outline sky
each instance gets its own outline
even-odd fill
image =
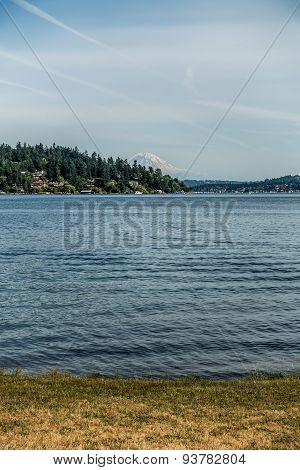
[[[100,152],[105,156],[129,158],[140,152],[154,153],[178,167],[186,170],[194,162],[187,176],[209,179],[257,179],[300,173],[300,64],[299,60],[300,38],[300,7],[232,109],[199,158],[195,159],[203,145],[297,4],[297,0],[162,0],[26,0],[0,0],[0,112],[1,141],[13,145],[18,141],[31,143],[58,144]]]

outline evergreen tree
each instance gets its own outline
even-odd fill
[[[145,192],[154,192],[161,191],[168,193],[179,191],[188,191],[187,187],[181,182],[167,175],[163,175],[160,170],[147,169],[136,162],[131,166],[126,159],[109,157],[108,159],[102,158],[95,152],[90,156],[85,152],[80,152],[77,147],[73,148],[58,146],[54,143],[49,148],[40,143],[34,146],[18,142],[15,148],[5,144],[0,145],[0,191],[11,192],[21,189],[28,193],[44,191],[44,185],[51,192],[77,192],[87,188],[94,188],[95,192],[113,192],[128,193],[133,192],[136,188],[140,188]]]

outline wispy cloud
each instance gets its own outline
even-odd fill
[[[193,129],[207,133],[211,129],[207,126],[196,123],[196,122],[175,109],[171,110],[167,108],[164,104],[155,102],[149,103],[140,101],[106,87],[100,86],[86,80],[76,78],[76,76],[67,74],[52,68],[48,68],[49,73],[54,76],[100,93],[105,96],[109,95],[111,97],[126,103],[130,104],[130,109],[124,115],[124,110],[119,104],[119,111],[111,106],[107,108],[104,105],[101,110],[106,120],[118,122],[125,121],[129,121],[133,122],[135,120],[139,122],[143,121],[147,122],[152,121],[156,121],[165,122],[169,121],[182,124]],[[40,70],[39,64],[24,58],[17,54],[6,51],[0,50],[0,57],[13,61],[22,65],[36,70]],[[246,145],[237,139],[222,134],[218,134],[218,139],[226,141],[236,145],[244,147]],[[103,118],[99,115],[98,120],[102,122]],[[106,113],[103,112],[107,109]]]
[[[101,41],[76,29],[71,27],[50,14],[32,4],[26,0],[9,0],[24,10],[76,36],[89,43],[99,47],[113,54],[120,59],[121,58],[125,63],[129,64],[139,70],[152,75],[158,79],[177,86],[182,87],[182,84],[173,80],[169,75],[165,75],[158,70],[152,68],[148,65],[143,65],[141,61],[136,59],[131,55],[119,48],[113,46],[103,41]]]
[[[232,109],[231,113],[241,116],[249,118],[269,120],[273,120],[286,121],[297,124],[300,124],[300,114],[274,110],[258,107],[254,107],[236,104]],[[223,111],[229,108],[230,103],[221,101],[215,101],[199,100],[198,98],[195,102],[200,105],[209,108],[217,109]]]
[[[77,78],[73,75],[70,75],[52,68],[47,67],[48,70],[52,75],[93,90],[101,93],[107,95],[126,101],[132,102],[132,99],[125,95],[117,92],[113,90],[106,87],[100,86],[88,81]],[[36,62],[25,59],[19,55],[9,52],[0,49],[0,57],[2,57],[15,62],[21,65],[37,70],[41,70],[40,65]]]
[[[85,41],[116,54],[127,62],[129,62],[132,64],[137,65],[135,61],[130,57],[126,54],[124,54],[121,50],[110,45],[105,42],[96,39],[88,35],[87,35],[76,29],[71,27],[48,13],[25,0],[10,0],[14,3],[26,11],[64,30],[80,38]]]
[[[77,36],[86,41],[104,48],[108,48],[114,50],[116,50],[105,43],[99,41],[71,27],[49,14],[43,10],[30,3],[25,0],[10,0],[14,3],[26,11],[45,20],[46,21],[73,34]]]
[[[54,93],[53,93],[26,85],[21,83],[11,81],[0,79],[0,85],[2,85],[29,91],[35,93],[46,96],[51,97],[55,96],[54,95]]]

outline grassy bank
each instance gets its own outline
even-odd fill
[[[152,380],[81,378],[53,373],[42,376],[25,376],[18,374],[0,374],[0,449],[213,449],[300,449],[300,424],[299,411],[300,381],[298,376],[265,378],[252,377],[235,381],[177,380]]]

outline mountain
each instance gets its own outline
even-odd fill
[[[188,191],[187,186],[168,175],[150,172],[145,166],[136,168],[123,159],[110,157],[106,159],[102,158],[94,152],[91,156],[86,152],[80,152],[78,148],[63,147],[53,144],[50,148],[41,144],[33,146],[25,143],[18,142],[15,148],[5,144],[0,144],[0,194],[11,193],[36,193],[40,194],[49,193],[57,194],[90,193],[102,194],[119,193],[130,194],[135,193],[156,194]]]
[[[162,159],[156,155],[148,152],[143,153],[139,153],[128,160],[128,161],[132,166],[135,160],[138,164],[147,168],[151,167],[155,170],[157,169],[161,169],[162,173],[166,175],[170,175],[171,176],[180,178],[184,174],[184,170],[176,167],[170,163]]]

